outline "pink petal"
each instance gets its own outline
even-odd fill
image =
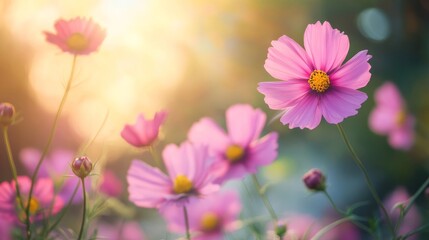
[[[191,142],[201,144],[207,144],[210,148],[218,152],[223,152],[231,142],[230,140],[223,130],[210,118],[203,118],[193,125],[188,133],[188,138]]]
[[[170,179],[166,176],[158,169],[150,166],[145,163],[134,159],[128,171],[127,180],[129,185],[128,189],[129,193],[129,199],[138,206],[151,208],[154,207],[158,207],[165,202],[166,199],[170,196],[171,184]]]
[[[281,36],[278,41],[272,41],[272,47],[269,48],[269,53],[264,66],[267,71],[275,78],[282,80],[301,79],[308,79],[312,71],[312,66],[308,58],[306,53],[302,47],[298,45],[295,41],[286,36]]]
[[[349,48],[349,41],[348,37],[337,29],[333,29],[329,23],[330,22],[324,22],[323,25],[319,22],[308,25],[305,31],[304,36],[304,43],[305,49],[309,57],[312,61],[314,70],[321,70],[326,72],[329,74],[330,71],[340,66],[344,60],[348,52]]]
[[[252,144],[249,150],[249,154],[248,158],[245,163],[247,170],[252,173],[256,173],[259,167],[265,166],[270,164],[276,159],[278,154],[277,152],[278,144],[277,142],[278,138],[278,134],[275,132],[268,134],[259,140]]]
[[[357,90],[339,87],[335,87],[337,88],[332,88],[321,97],[320,106],[323,115],[325,119],[328,123],[335,124],[342,122],[344,118],[358,114],[357,109],[361,108],[361,104],[368,98],[366,94]]]
[[[301,80],[290,80],[285,82],[261,82],[258,87],[258,91],[265,95],[264,101],[266,102],[271,109],[279,110],[296,105],[299,100],[306,94],[311,90],[307,81]]]
[[[373,132],[383,135],[387,134],[395,128],[397,127],[397,121],[396,117],[399,113],[397,109],[393,109],[389,107],[383,106],[378,106],[370,113],[369,120],[369,126]]]
[[[401,126],[395,129],[390,133],[389,138],[389,143],[393,148],[401,150],[409,150],[413,145],[415,140],[415,136],[414,127],[415,121],[414,117],[410,116],[408,116],[406,122]]]
[[[280,120],[284,125],[289,124],[289,128],[293,128],[298,127],[302,129],[305,128],[313,129],[318,126],[321,120],[322,115],[320,110],[318,107],[319,100],[319,96],[312,93],[308,93],[303,97],[297,105],[286,109],[283,115]]]
[[[28,173],[33,174],[37,165],[41,155],[40,151],[34,148],[25,148],[21,150],[20,155],[20,159],[26,169]],[[42,163],[42,164],[39,170],[38,176],[41,177],[48,177],[49,175],[46,163]]]
[[[250,105],[244,104],[237,104],[230,107],[226,112],[226,117],[228,132],[234,143],[239,144],[243,147],[245,147],[252,141],[258,138],[261,133],[266,121],[266,115],[259,109],[253,109]]]
[[[403,110],[405,104],[400,92],[396,85],[391,82],[386,82],[375,91],[375,100],[377,105],[380,105],[398,112],[402,110]]]
[[[330,74],[331,85],[338,86],[354,89],[358,89],[366,86],[369,81],[371,77],[371,73],[368,71],[372,68],[368,61],[372,56],[367,54],[367,49],[359,52],[345,64],[337,70]]]

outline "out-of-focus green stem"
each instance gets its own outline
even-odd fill
[[[274,228],[278,227],[277,226],[278,218],[269,200],[262,190],[262,188],[255,174],[252,174],[252,179],[254,184],[257,189],[257,191],[263,202],[272,219],[274,222]]]
[[[189,227],[189,223],[188,214],[186,206],[184,206],[183,209],[184,216],[185,222],[186,232],[186,236],[187,240],[191,240],[190,230]]]
[[[393,237],[394,238],[396,238],[396,235],[395,230],[389,215],[386,209],[376,191],[374,185],[371,180],[369,176],[369,174],[363,163],[357,155],[350,142],[343,128],[340,124],[337,124],[337,126],[341,136],[353,158],[356,164],[360,169],[364,175],[367,185],[373,197],[385,216],[387,223]]]
[[[49,150],[52,143],[55,132],[64,106],[68,95],[70,91],[71,85],[74,75],[76,63],[77,55],[74,55],[72,63],[71,72],[62,98],[57,111],[52,127],[50,131],[47,143],[43,150],[31,179],[31,183],[26,210],[26,223],[27,239],[29,240],[31,239],[30,222],[29,216],[30,210],[30,202],[33,192],[36,179],[42,163],[46,156]]]
[[[86,208],[87,202],[86,191],[85,187],[84,178],[81,178],[82,187],[83,195],[83,212],[81,225],[78,237],[78,240],[81,240],[84,230],[86,214]]]

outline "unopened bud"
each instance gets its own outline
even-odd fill
[[[326,187],[325,185],[325,181],[326,179],[322,172],[318,169],[312,169],[305,173],[302,179],[308,189],[316,191],[324,191]]]
[[[281,239],[283,239],[283,236],[286,234],[287,228],[285,224],[280,225],[276,226],[275,230],[276,236],[277,236]]]
[[[90,174],[93,168],[93,165],[89,158],[85,156],[81,156],[74,159],[71,166],[74,173],[74,174],[80,178],[84,178]]]
[[[15,116],[15,109],[13,105],[9,103],[5,102],[4,103],[0,103],[0,124],[4,126],[8,126],[10,125],[14,122]]]

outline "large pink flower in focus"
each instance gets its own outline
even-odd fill
[[[130,144],[136,147],[144,147],[152,145],[154,141],[158,138],[159,129],[161,125],[165,120],[167,113],[163,111],[156,113],[153,119],[149,120],[146,120],[143,114],[139,115],[135,124],[136,125],[126,125],[121,132],[121,137],[125,140]]]
[[[212,153],[216,158],[216,163],[220,165],[226,165],[228,169],[224,176],[217,180],[221,182],[235,178],[240,178],[249,173],[256,173],[259,167],[267,165],[273,162],[277,156],[277,142],[278,134],[274,132],[268,134],[261,138],[259,137],[265,125],[266,115],[259,109],[255,109],[246,104],[237,104],[230,107],[226,112],[226,119],[228,134],[223,130],[210,118],[203,118],[192,126],[188,134],[188,138],[192,142],[208,145]]]
[[[97,50],[105,38],[106,34],[105,30],[96,23],[89,19],[77,17],[69,20],[60,19],[56,21],[55,26],[56,33],[44,32],[47,41],[53,44],[58,46],[62,51],[68,52],[75,55],[87,55]]]
[[[390,217],[396,225],[396,223],[400,216],[400,212],[399,205],[402,204],[404,208],[406,208],[410,197],[407,191],[404,187],[400,186],[395,189],[390,195],[388,195],[384,201],[384,204],[387,210],[389,211]],[[422,220],[418,209],[415,205],[410,207],[408,212],[403,219],[401,225],[399,225],[398,234],[405,234],[419,227]],[[417,233],[406,239],[414,240],[419,239]]]
[[[277,41],[273,41],[264,66],[270,75],[282,81],[278,82],[259,82],[258,91],[265,95],[265,101],[271,109],[282,110],[283,114],[280,120],[284,125],[289,124],[290,129],[296,127],[313,129],[318,126],[323,116],[328,123],[335,124],[342,122],[344,118],[355,115],[363,102],[367,99],[367,94],[357,90],[367,85],[371,76],[369,71],[371,67],[367,61],[372,57],[364,50],[359,52],[342,66],[349,49],[349,41],[347,35],[332,27],[328,22],[307,25],[304,35],[304,49],[292,39],[286,36],[280,37]]]
[[[50,212],[50,208],[52,207],[51,215],[59,212],[65,204],[62,198],[54,196],[54,185],[52,180],[48,178],[40,178],[35,183],[32,197],[30,201],[30,221],[38,221],[48,216]],[[25,219],[25,209],[22,209],[17,199],[15,181],[10,182],[2,182],[0,185],[0,215],[16,223],[21,222]],[[31,181],[29,177],[25,176],[18,176],[18,183],[24,206],[27,204],[29,191],[31,186]]]
[[[168,172],[168,176],[163,173],[158,169],[151,166],[139,160],[133,160],[128,172],[127,176],[129,196],[130,201],[141,207],[152,208],[160,208],[172,203],[182,206],[187,204],[196,198],[204,196],[215,192],[219,189],[219,185],[213,184],[213,180],[217,177],[217,173],[223,172],[214,168],[212,159],[209,157],[207,148],[204,146],[198,146],[186,142],[178,146],[171,144],[166,146],[163,152],[164,163]]]
[[[206,198],[204,200],[188,206],[189,229],[196,234],[192,239],[199,240],[214,240],[223,239],[224,233],[236,230],[238,226],[237,221],[241,208],[240,198],[236,192],[229,191],[216,194]],[[166,220],[170,231],[178,233],[185,233],[186,226],[183,214],[183,209],[175,206],[170,206],[165,209],[163,209],[162,214]]]
[[[414,117],[407,112],[405,103],[397,87],[391,82],[387,82],[376,90],[375,97],[376,107],[371,113],[369,119],[369,127],[376,133],[382,135],[387,135],[389,139],[389,143],[394,149],[406,150],[410,149],[414,143],[414,127],[415,121]]]

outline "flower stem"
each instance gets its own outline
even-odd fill
[[[86,193],[85,187],[84,178],[81,178],[82,187],[83,193],[83,212],[81,225],[79,233],[78,240],[81,240],[84,230],[86,214],[86,206],[87,202]]]
[[[394,238],[396,238],[396,234],[392,222],[386,209],[376,191],[374,185],[369,177],[368,171],[367,170],[351,145],[343,128],[340,124],[337,124],[338,129],[342,138],[345,143],[355,162],[355,163],[360,169],[363,173],[368,187],[373,197],[385,216],[388,226]]]
[[[30,223],[29,215],[30,207],[30,203],[31,197],[33,193],[34,188],[34,184],[42,163],[46,156],[49,150],[52,143],[55,132],[64,106],[71,87],[72,82],[75,70],[77,55],[74,55],[70,74],[64,93],[60,103],[51,129],[49,134],[47,143],[45,146],[39,159],[34,172],[31,179],[31,183],[26,210],[26,222],[27,238],[29,239],[31,238]]]
[[[8,134],[8,128],[7,126],[3,126],[3,135],[5,143],[7,154],[10,166],[12,172],[13,178],[15,182],[17,196],[19,200],[19,202],[21,209],[25,209],[24,206],[20,191],[19,184],[17,180],[17,172],[13,157],[12,153],[9,139]]]
[[[263,202],[272,219],[274,222],[274,228],[278,227],[277,226],[278,218],[269,200],[262,190],[261,184],[260,184],[256,175],[254,174],[252,174],[252,179],[254,184],[257,189],[257,191]]]
[[[325,234],[337,226],[345,222],[352,220],[353,218],[352,216],[349,216],[342,218],[326,226],[317,232],[311,239],[312,240],[317,240],[319,239]]]
[[[151,145],[147,148],[149,148],[149,152],[151,153],[153,159],[158,167],[159,168],[161,169],[162,167],[162,162],[160,158],[154,148],[153,145]]]
[[[184,206],[183,209],[184,217],[185,221],[186,233],[186,238],[187,240],[191,240],[190,232],[189,227],[189,223],[188,214],[186,206]]]
[[[346,215],[345,212],[344,212],[338,208],[333,200],[326,190],[321,191],[324,193],[324,194],[328,199],[332,206],[338,214],[342,215]]]

